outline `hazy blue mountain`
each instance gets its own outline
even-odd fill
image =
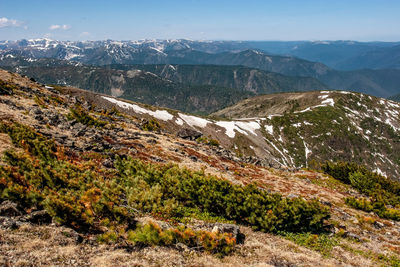
[[[390,99],[398,102],[400,102],[400,94],[395,95],[388,98]]]
[[[337,68],[348,70],[359,68],[369,68],[369,66],[361,64],[363,61],[355,65],[354,61],[357,57],[365,55],[367,53],[382,50],[393,47],[400,44],[399,42],[366,42],[344,41],[197,41],[181,39],[173,40],[150,40],[114,41],[114,40],[74,42],[66,41],[59,41],[47,39],[32,39],[30,40],[8,41],[0,41],[0,55],[6,53],[16,53],[23,56],[30,57],[49,57],[68,60],[72,59],[89,64],[112,64],[117,63],[121,64],[164,63],[182,63],[168,61],[165,57],[167,52],[189,49],[213,54],[225,52],[238,52],[251,49],[262,50],[268,54],[296,56],[307,60],[320,62],[332,68]]]
[[[381,97],[388,97],[398,93],[398,85],[400,81],[400,70],[388,70],[380,71],[356,70],[349,72],[338,71],[318,62],[314,62],[291,56],[280,56],[269,54],[256,49],[239,50],[245,47],[258,42],[226,42],[175,40],[124,41],[120,42],[109,40],[104,41],[72,42],[64,42],[44,39],[16,42],[6,42],[0,43],[0,61],[22,56],[31,61],[45,57],[75,61],[85,64],[97,65],[120,64],[189,64],[196,65],[200,64],[229,65],[241,65],[251,68],[293,76],[299,76],[316,78],[332,89],[349,90],[371,94]],[[349,42],[314,42],[317,47],[322,47],[335,45],[338,52],[341,45],[350,51],[348,47],[352,45],[361,46],[379,46],[383,49],[389,49],[391,43],[368,43],[368,45]],[[299,43],[295,42],[291,44],[296,45],[306,51],[305,47],[310,46],[310,42]],[[210,53],[203,50],[219,51],[224,49],[241,51]],[[263,49],[268,43],[260,43],[264,45]],[[195,50],[194,48],[200,49],[204,51]],[[280,49],[284,49],[283,44]]]
[[[397,46],[381,48],[366,52],[358,56],[349,59],[337,65],[339,68],[351,70],[352,69],[360,69],[364,68],[375,69],[392,69],[390,68],[400,69],[400,45]]]

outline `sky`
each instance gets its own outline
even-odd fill
[[[102,40],[106,39],[121,40],[156,39],[230,40],[345,40],[368,41],[400,41],[400,0],[257,0],[240,1],[236,0],[144,0],[140,1],[112,0],[51,0],[0,0],[0,40],[17,40],[21,39],[46,38],[61,40]]]

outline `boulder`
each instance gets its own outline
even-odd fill
[[[32,223],[37,224],[47,224],[52,222],[52,218],[51,217],[47,212],[46,210],[38,210],[40,211],[35,211],[25,216],[25,220]]]
[[[229,233],[236,239],[236,243],[239,244],[243,244],[245,239],[245,235],[244,234],[240,232],[240,227],[234,224],[223,224],[217,223],[219,224],[215,224],[212,230],[213,233]]]
[[[376,220],[373,224],[376,229],[380,229],[386,226],[381,222],[377,221]]]
[[[22,212],[18,209],[18,205],[16,203],[6,200],[7,201],[3,201],[0,205],[0,216],[6,216],[11,217],[18,216],[22,215]]]
[[[186,128],[184,128],[179,131],[178,130],[177,136],[181,138],[191,140],[195,140],[203,135],[202,133],[192,129]]]

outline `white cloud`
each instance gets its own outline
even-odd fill
[[[91,34],[88,32],[83,32],[79,35],[83,37],[85,36],[89,36]]]
[[[61,25],[55,24],[56,25],[52,25],[48,28],[51,30],[67,30],[71,28],[71,26],[67,25],[63,24],[65,25]]]
[[[19,27],[23,25],[23,23],[22,21],[18,21],[14,19],[9,19],[5,17],[1,17],[3,18],[0,18],[0,28],[11,27]]]

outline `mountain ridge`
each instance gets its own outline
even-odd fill
[[[285,56],[273,55],[248,48],[215,53],[210,53],[195,49],[196,45],[213,45],[213,42],[198,42],[185,40],[137,42],[132,41],[118,42],[114,41],[80,42],[76,43],[70,42],[58,42],[50,40],[38,41],[30,45],[20,46],[14,43],[0,45],[0,60],[6,60],[11,57],[23,56],[31,60],[43,57],[72,60],[86,64],[100,65],[119,64],[201,64],[228,65],[241,65],[262,70],[277,72],[285,75],[314,77],[333,89],[357,91],[382,97],[388,97],[397,93],[400,74],[400,70],[354,70],[350,72],[334,70],[321,63],[309,61],[291,56]]]

